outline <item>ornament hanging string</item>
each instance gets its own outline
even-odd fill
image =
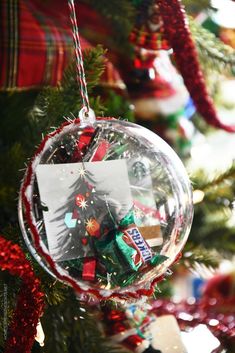
[[[79,113],[79,117],[82,123],[86,125],[91,124],[95,121],[95,116],[94,111],[90,108],[88,94],[87,90],[87,86],[84,67],[81,47],[79,34],[74,3],[74,0],[68,0],[68,3],[70,14],[74,44],[77,74],[77,79],[80,89],[80,93],[82,101],[82,108]]]

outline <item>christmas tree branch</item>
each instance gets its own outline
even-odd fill
[[[221,257],[218,252],[214,249],[209,250],[200,245],[194,246],[196,245],[189,241],[186,245],[184,249],[183,255],[180,262],[188,268],[194,268],[196,263],[199,263],[209,268],[209,267],[216,268],[219,264]]]
[[[47,131],[52,127],[62,123],[65,116],[71,118],[78,117],[78,113],[81,108],[81,101],[78,83],[76,77],[77,76],[75,64],[73,61],[65,72],[61,84],[56,88],[45,88],[40,94],[31,113],[29,121],[33,127],[35,138],[38,134]],[[105,60],[104,56],[105,50],[99,45],[95,48],[84,51],[84,62],[88,91],[91,94],[94,87],[97,85],[104,70]],[[104,108],[99,109],[99,100],[93,98],[91,101],[92,108],[95,109],[97,114],[104,110]]]
[[[220,186],[224,188],[224,185],[221,184],[227,183],[227,185],[232,185],[230,184],[234,182],[235,176],[235,163],[233,163],[229,169],[222,173],[219,173],[210,180],[209,181],[205,174],[202,170],[199,170],[195,175],[191,177],[192,182],[194,186],[194,189],[198,189],[206,193],[211,191],[211,189],[216,187],[220,187]]]
[[[48,308],[42,320],[43,327],[47,333],[45,349],[45,353],[52,351],[56,353],[65,353],[69,352],[80,353],[88,352],[97,353],[114,353],[123,352],[120,348],[110,344],[107,339],[103,337],[102,329],[98,323],[101,321],[100,313],[98,314],[94,307],[90,307],[79,302],[72,290],[73,289],[68,288],[66,298],[61,304]]]
[[[200,62],[205,71],[209,68],[215,71],[219,71],[223,73],[227,71],[231,71],[235,69],[235,50],[223,43],[212,33],[205,29],[193,19],[189,18],[190,29],[194,40],[198,50]],[[204,60],[206,56],[207,60]]]
[[[209,8],[210,6],[210,0],[197,0],[195,3],[195,0],[182,0],[182,2],[184,5],[186,9],[186,11],[190,13],[191,11],[196,12],[198,12]]]

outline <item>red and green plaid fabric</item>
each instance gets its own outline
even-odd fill
[[[69,19],[68,7],[66,1],[36,0],[1,0],[0,5],[1,12],[0,19],[0,90],[21,90],[35,88],[39,88],[45,85],[55,85],[61,80],[64,69],[73,54],[73,42]],[[82,48],[91,46],[82,38],[81,42]]]

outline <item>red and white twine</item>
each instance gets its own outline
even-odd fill
[[[75,8],[74,4],[74,0],[68,0],[68,2],[70,13],[70,18],[72,26],[72,30],[74,42],[75,50],[76,63],[77,73],[77,80],[79,85],[83,108],[85,108],[85,113],[88,114],[90,110],[86,81],[84,68],[83,61],[82,52],[81,48],[79,35],[77,22]]]

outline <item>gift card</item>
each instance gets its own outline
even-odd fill
[[[118,223],[133,207],[133,201],[130,186],[126,161],[125,159],[111,161],[75,163],[47,165],[37,165],[36,174],[39,190],[41,203],[43,206],[43,214],[49,251],[55,261],[62,261],[94,255],[93,242],[104,234],[113,229],[118,227]]]

